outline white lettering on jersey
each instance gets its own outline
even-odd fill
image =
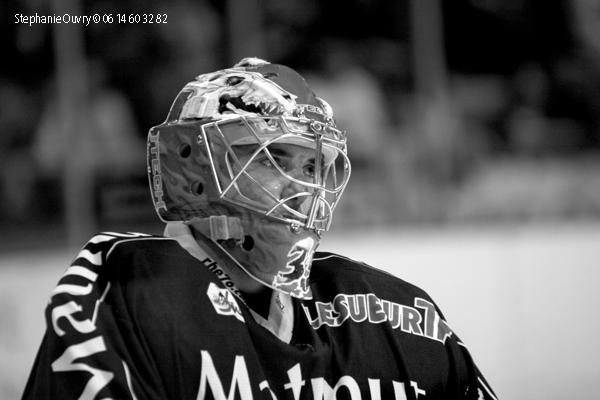
[[[381,400],[381,398],[380,379],[373,379],[369,378],[368,380],[369,390],[371,396],[371,400]]]
[[[302,378],[302,374],[300,364],[296,364],[294,367],[290,368],[287,372],[289,379],[289,383],[284,384],[284,388],[287,390],[291,390],[295,400],[299,400],[302,387],[305,385],[305,381]]]
[[[399,382],[393,381],[394,391],[396,400],[407,400],[405,388],[405,384],[403,382]],[[418,387],[418,383],[414,381],[410,381],[410,385],[413,389],[416,398],[418,399],[420,395],[426,396],[426,391]]]
[[[92,284],[96,281],[97,277],[96,273],[84,267],[76,265],[72,265],[64,272],[63,277],[71,275],[72,276],[80,276],[92,282],[84,286],[80,285],[66,284],[60,284],[53,290],[52,295],[63,293],[69,294],[75,296],[83,296],[91,293],[93,286]],[[78,258],[84,258],[92,263],[92,264],[97,265],[96,263],[100,257],[85,250],[83,250],[79,253]]]
[[[51,313],[52,317],[52,325],[55,332],[59,336],[63,336],[66,332],[58,326],[58,322],[59,318],[66,318],[74,329],[81,333],[90,333],[97,327],[88,319],[78,320],[73,317],[72,314],[82,311],[82,306],[72,301],[69,302],[53,308]]]
[[[356,381],[351,377],[346,375],[341,377],[333,388],[326,382],[324,378],[313,378],[311,381],[313,392],[313,399],[318,400],[332,400],[337,398],[337,392],[341,387],[345,387],[350,395],[352,400],[362,400],[362,399],[359,387]]]
[[[419,395],[424,395],[426,394],[425,390],[420,389],[417,384],[416,382],[412,381],[410,383],[414,391],[417,398],[419,398]]]
[[[207,391],[209,387],[215,400],[234,400],[237,388],[241,400],[252,400],[252,392],[250,386],[250,381],[244,357],[240,356],[235,356],[234,369],[228,396],[226,398],[222,382],[216,370],[210,353],[206,351],[201,351],[201,356],[202,362],[199,391],[197,396],[197,400],[205,399]]]
[[[93,400],[97,394],[114,376],[112,372],[92,367],[82,362],[78,363],[73,362],[78,359],[87,357],[100,352],[106,351],[106,346],[101,336],[97,336],[84,342],[73,345],[67,348],[60,357],[52,363],[52,369],[54,372],[77,371],[86,371],[92,374],[79,398],[81,400]]]
[[[84,310],[84,304],[90,304],[86,296],[98,296],[94,291],[98,275],[97,268],[102,267],[103,260],[107,255],[107,251],[100,250],[94,253],[84,247],[78,254],[76,258],[79,262],[68,267],[52,293],[49,325],[58,337],[66,337],[67,332],[74,335],[68,338],[69,343],[64,352],[51,364],[52,372],[88,371],[91,375],[79,397],[80,400],[95,399],[98,393],[112,381],[114,377],[113,372],[93,367],[93,359],[83,360],[86,358],[108,350],[103,337],[98,336],[85,340],[80,338],[75,334],[90,334],[97,330],[95,322],[99,305],[104,299],[110,286],[108,282],[101,296],[92,298],[94,306]],[[88,243],[95,245],[105,242],[114,241],[118,238],[129,240],[150,235],[130,233],[122,234],[106,232],[92,238]],[[131,397],[135,399],[132,388],[128,369],[126,363],[122,362]],[[79,277],[90,282],[74,284],[73,279],[80,281]],[[91,318],[80,318],[86,314]],[[89,262],[90,266],[86,266],[84,260]]]
[[[394,381],[393,384],[394,392],[396,400],[407,400],[407,399],[404,382],[398,382]]]
[[[452,335],[452,331],[446,322],[438,314],[433,303],[421,298],[415,298],[413,307],[378,298],[374,293],[366,294],[339,294],[330,302],[315,302],[316,317],[311,316],[311,311],[304,303],[302,306],[311,325],[315,330],[324,325],[332,327],[338,327],[349,319],[357,323],[367,321],[373,324],[388,322],[394,329],[400,329],[404,332],[445,343],[446,339]],[[422,314],[419,310],[423,310]]]
[[[415,307],[425,310],[424,316],[425,322],[425,336],[435,338],[443,343],[444,343],[447,337],[451,336],[452,332],[446,322],[437,313],[433,304],[421,298],[415,298]]]
[[[259,384],[259,388],[262,392],[263,391],[266,389],[268,390],[271,396],[271,400],[277,400],[277,398],[269,386],[269,385],[268,381],[264,380]]]
[[[101,265],[102,263],[102,256],[101,252],[93,253],[86,249],[82,249],[84,250],[81,250],[77,257],[78,258],[83,258],[95,265]]]
[[[228,393],[225,393],[223,381],[216,369],[210,352],[202,349],[201,354],[202,360],[199,389],[196,400],[206,400],[209,390],[215,400],[231,400],[239,398],[243,400],[253,400],[252,383],[249,375],[244,356],[240,355],[235,356],[233,371]],[[324,377],[315,377],[310,380],[310,392],[314,400],[337,400],[338,392],[348,394],[352,400],[381,400],[381,384],[380,379],[368,379],[368,393],[362,393],[359,384],[354,377],[347,375],[340,377],[333,387]],[[302,375],[301,365],[297,363],[286,371],[290,382],[283,384],[283,389],[292,392],[288,392],[292,397],[285,397],[288,399],[299,400],[306,381]],[[394,392],[394,400],[407,400],[404,383],[392,380],[391,384]],[[262,380],[257,386],[261,392],[267,391],[270,395],[271,400],[278,400],[268,380]],[[416,382],[410,380],[410,385],[413,389],[417,398],[426,394],[425,390],[419,388]],[[229,376],[228,371],[220,371],[224,375]]]

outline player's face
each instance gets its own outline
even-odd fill
[[[280,143],[273,143],[268,148],[268,153],[264,151],[255,154],[258,147],[253,145],[241,146],[236,146],[235,152],[242,165],[250,161],[246,169],[247,174],[242,175],[237,182],[237,186],[243,195],[270,207],[275,206],[279,200],[286,200],[285,204],[295,210],[303,213],[307,212],[310,202],[308,194],[312,193],[314,189],[302,184],[307,183],[312,184],[315,180],[316,167],[315,153],[314,149],[292,144]],[[319,170],[323,171],[323,165]]]

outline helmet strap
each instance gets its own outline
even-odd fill
[[[187,222],[205,236],[210,238],[214,242],[228,241],[232,240],[237,245],[242,245],[245,238],[243,228],[240,219],[236,217],[232,217],[224,215],[217,216],[210,216],[206,218],[194,218]]]

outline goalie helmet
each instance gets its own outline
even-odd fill
[[[299,285],[299,289],[282,290],[294,295],[298,292],[307,294],[306,280],[311,259],[322,233],[330,227],[333,212],[350,176],[350,163],[347,155],[346,134],[335,125],[332,108],[326,102],[315,95],[301,76],[291,68],[248,57],[231,68],[198,76],[184,87],[176,97],[165,122],[149,130],[147,158],[151,192],[156,212],[163,221],[184,221],[218,243],[235,241],[242,248],[228,251],[257,279],[255,269],[265,269],[264,265],[278,265],[277,271],[266,272],[259,280],[276,289]],[[298,146],[312,154],[310,178],[294,176],[280,161],[275,149],[283,145]],[[255,175],[252,166],[258,162],[270,165],[274,178],[282,185],[266,185],[261,177]]]

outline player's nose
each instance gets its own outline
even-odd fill
[[[312,189],[305,185],[299,182],[291,181],[283,187],[281,194],[281,199],[285,201],[285,204],[294,210],[300,212],[305,212],[304,208],[309,202],[310,194],[312,191]]]

